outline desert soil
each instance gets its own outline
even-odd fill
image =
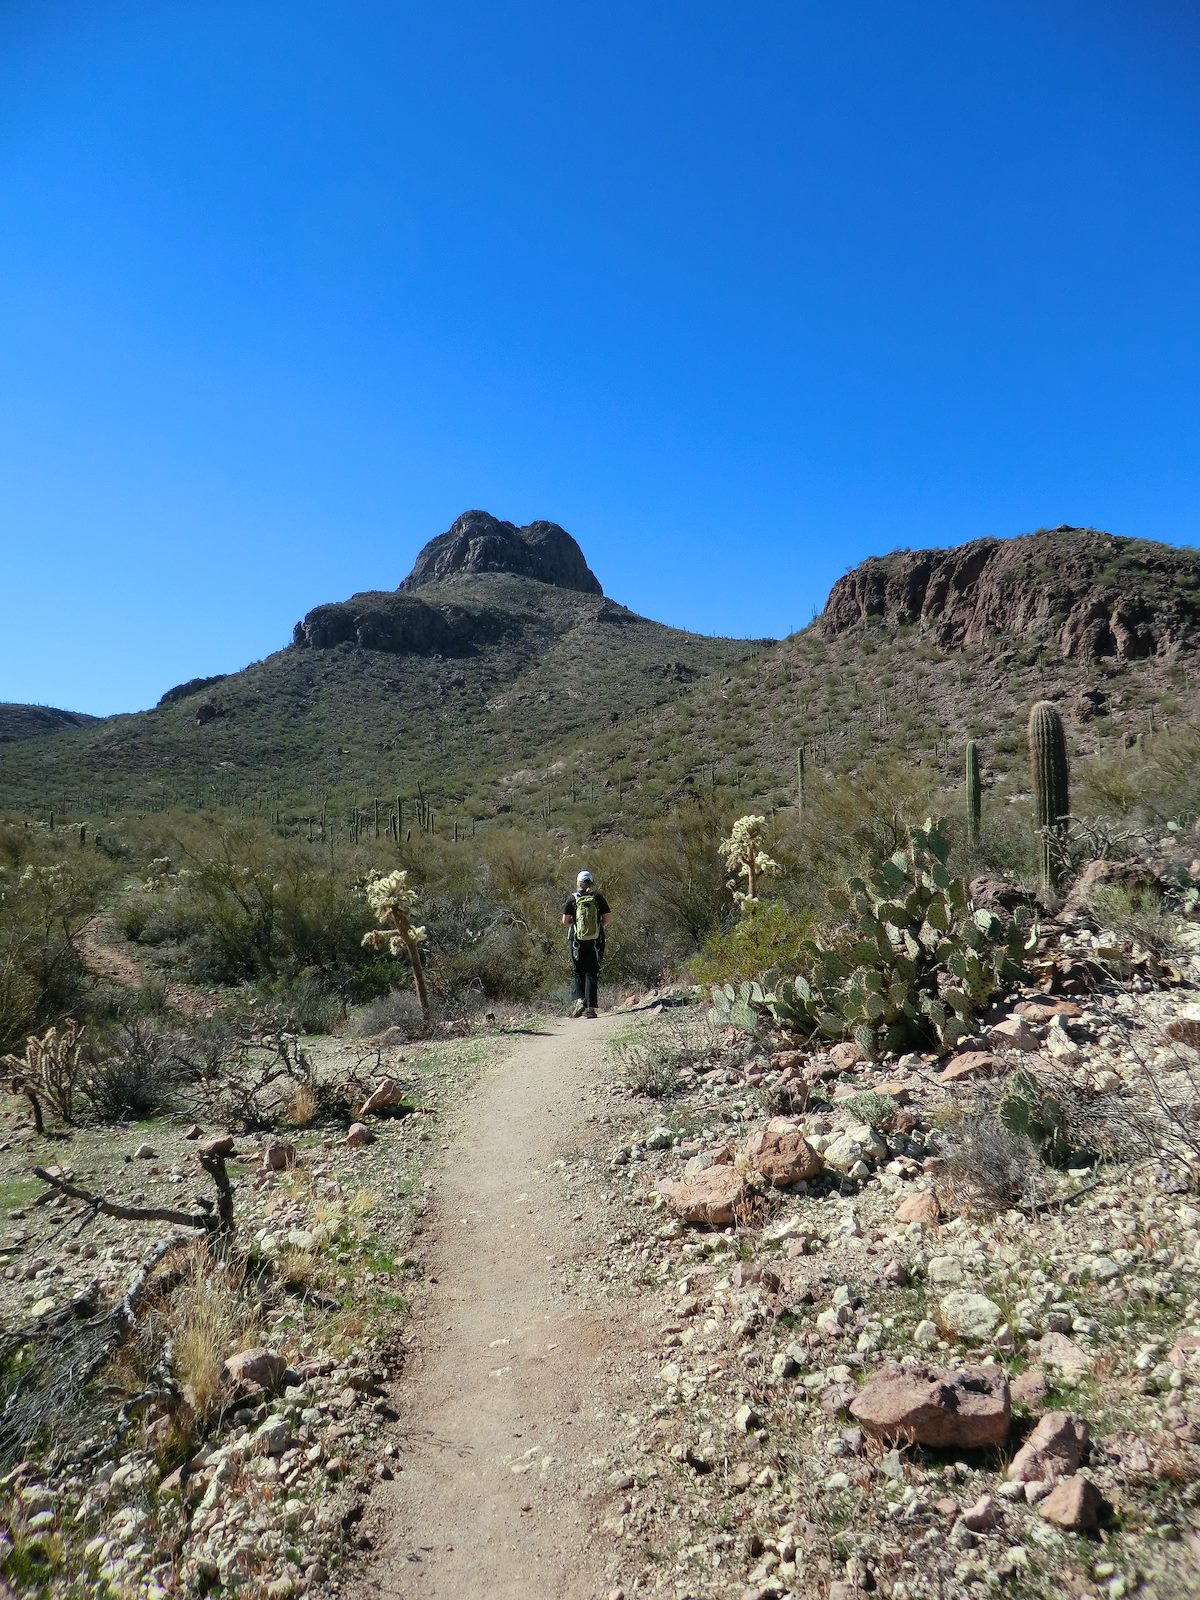
[[[601,1592],[601,1561],[593,1537],[604,1503],[612,1424],[637,1361],[636,1335],[619,1311],[580,1287],[589,1277],[578,1268],[605,1250],[602,1194],[567,1182],[588,1132],[589,1108],[612,1072],[609,1039],[629,1018],[610,1017],[543,1022],[483,1071],[462,1107],[434,1174],[423,1261],[429,1283],[412,1358],[400,1389],[402,1470],[376,1497],[372,1512],[378,1552],[355,1593],[438,1600],[543,1596],[591,1598]]]

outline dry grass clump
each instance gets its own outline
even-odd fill
[[[228,1393],[224,1386],[223,1365],[228,1356],[252,1342],[258,1331],[259,1307],[247,1293],[244,1269],[234,1265],[215,1267],[210,1257],[197,1254],[191,1269],[163,1309],[161,1334],[171,1341],[174,1353],[173,1369],[183,1395],[201,1426],[220,1410]]]
[[[1011,1132],[1001,1124],[994,1109],[977,1104],[967,1107],[949,1107],[939,1120],[942,1146],[943,1178],[940,1184],[962,1211],[992,1213],[1040,1201],[1045,1195],[1045,1175],[1035,1147],[1029,1139]]]
[[[316,1094],[311,1084],[305,1083],[295,1083],[285,1099],[282,1111],[283,1120],[288,1124],[299,1127],[307,1126],[317,1114],[318,1102]]]

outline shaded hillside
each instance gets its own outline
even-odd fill
[[[89,715],[47,706],[15,703],[0,703],[0,743],[31,739],[59,733],[66,729],[81,727],[96,723],[101,719]]]

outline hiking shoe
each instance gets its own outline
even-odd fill
[[[588,1008],[585,1013],[587,1018],[592,1019],[597,1018],[598,1014],[597,1010],[594,1008]]]
[[[586,1009],[583,1000],[577,1000],[574,1005],[571,1014],[571,1018],[579,1018],[585,1015]]]

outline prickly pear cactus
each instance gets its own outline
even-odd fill
[[[1067,1118],[1061,1098],[1044,1088],[1028,1070],[1018,1069],[1009,1078],[996,1112],[999,1122],[1010,1134],[1027,1139],[1036,1146],[1045,1161],[1060,1166],[1069,1156]]]
[[[764,974],[762,1002],[746,997],[749,1009],[762,1008],[786,1031],[830,1039],[852,1038],[869,1057],[916,1046],[952,1046],[971,1032],[979,1009],[1019,977],[1022,957],[1033,942],[1029,931],[1019,918],[1006,928],[996,915],[971,905],[966,884],[947,869],[948,841],[941,824],[929,822],[911,835],[905,847],[829,896],[841,923],[833,938],[811,940],[805,949],[806,971],[794,977]]]
[[[757,1029],[760,1019],[760,1010],[765,1000],[765,992],[760,984],[753,982],[744,982],[736,987],[732,983],[712,988],[713,1004],[708,1013],[708,1020],[717,1026],[732,1026],[751,1032]]]

